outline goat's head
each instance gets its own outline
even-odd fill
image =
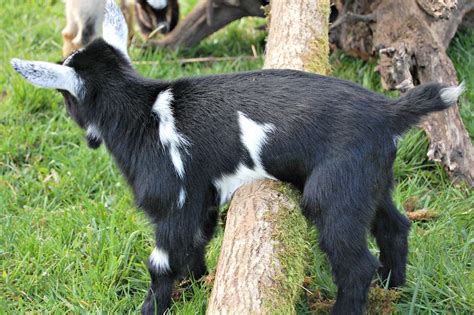
[[[176,0],[135,0],[135,11],[136,19],[140,28],[141,33],[146,37],[150,36],[155,32],[159,32],[163,34],[170,32],[177,24],[179,17],[179,6]]]
[[[131,70],[130,60],[127,51],[127,41],[128,31],[126,22],[120,10],[113,0],[107,0],[103,29],[103,37],[92,42],[84,48],[74,52],[60,65],[48,62],[14,59],[10,60],[13,68],[32,84],[40,87],[58,89],[63,95],[68,113],[79,126],[87,131],[87,140],[90,148],[96,148],[101,144],[102,140],[93,121],[92,113],[97,113],[93,109],[99,97],[106,97],[101,88],[114,83],[110,78],[118,78],[122,72]]]

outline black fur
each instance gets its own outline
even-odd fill
[[[137,205],[148,214],[155,226],[157,246],[168,251],[171,271],[159,272],[150,267],[151,287],[143,308],[144,314],[162,313],[168,308],[174,281],[190,271],[197,278],[206,273],[203,250],[213,233],[217,218],[217,196],[213,181],[225,174],[234,172],[240,163],[252,166],[248,153],[241,142],[237,111],[241,112],[254,121],[275,126],[261,152],[261,160],[266,171],[277,179],[291,183],[303,192],[303,213],[319,228],[321,248],[328,254],[338,289],[337,300],[333,310],[334,314],[362,314],[371,280],[377,268],[384,279],[390,274],[390,286],[398,286],[404,283],[409,222],[393,205],[391,194],[393,183],[392,167],[396,153],[394,139],[427,113],[447,108],[438,95],[443,85],[433,84],[416,87],[400,99],[394,100],[367,90],[353,83],[330,77],[289,70],[269,70],[182,79],[170,82],[143,78],[135,72],[125,57],[99,38],[74,56],[68,65],[74,68],[85,83],[84,99],[78,100],[64,91],[68,112],[83,129],[91,124],[97,126],[103,141],[132,187]],[[158,94],[170,88],[174,97],[172,104],[177,129],[190,143],[183,157],[185,177],[178,178],[168,152],[161,147],[159,135],[160,119],[151,111]],[[366,235],[371,229],[381,250],[380,262],[368,251]],[[176,202],[180,187],[186,188],[187,196],[183,207],[179,209]],[[199,230],[204,234],[198,242],[195,237]]]

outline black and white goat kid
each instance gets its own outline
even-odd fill
[[[155,227],[156,245],[148,261],[152,284],[142,310],[145,314],[166,312],[175,280],[191,272],[196,279],[206,273],[204,258],[205,247],[212,236],[217,217],[217,206],[226,202],[240,185],[261,178],[276,179],[291,183],[302,191],[304,215],[319,228],[320,245],[329,258],[338,290],[333,314],[362,314],[373,275],[377,268],[382,278],[389,279],[390,287],[404,284],[409,222],[395,207],[391,195],[393,184],[392,166],[396,153],[395,139],[427,113],[443,110],[456,103],[463,88],[432,84],[416,87],[399,99],[391,99],[371,92],[353,83],[329,77],[289,70],[269,70],[182,79],[170,82],[143,78],[133,69],[126,50],[127,28],[119,9],[109,0],[107,4],[103,39],[99,38],[71,56],[61,65],[43,62],[11,60],[13,67],[30,82],[38,86],[59,89],[63,94],[68,112],[80,127],[86,129],[89,144],[95,148],[103,141],[133,190],[137,205],[147,213]],[[380,262],[367,249],[367,232],[372,231],[380,248]]]

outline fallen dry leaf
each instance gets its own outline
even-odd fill
[[[426,221],[431,220],[437,217],[438,215],[437,213],[431,210],[425,208],[425,209],[418,210],[410,212],[407,212],[407,215],[410,220],[415,221]]]

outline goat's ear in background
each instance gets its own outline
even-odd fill
[[[126,21],[120,9],[117,5],[114,0],[107,0],[105,8],[105,13],[103,27],[103,39],[109,44],[120,51],[129,59],[127,49],[128,29]]]
[[[53,63],[38,61],[32,61],[22,60],[14,58],[15,59],[11,59],[11,64],[15,70],[31,83],[36,86],[44,88],[50,88],[63,90],[67,91],[76,97],[78,97],[83,88],[83,82],[73,68]]]

